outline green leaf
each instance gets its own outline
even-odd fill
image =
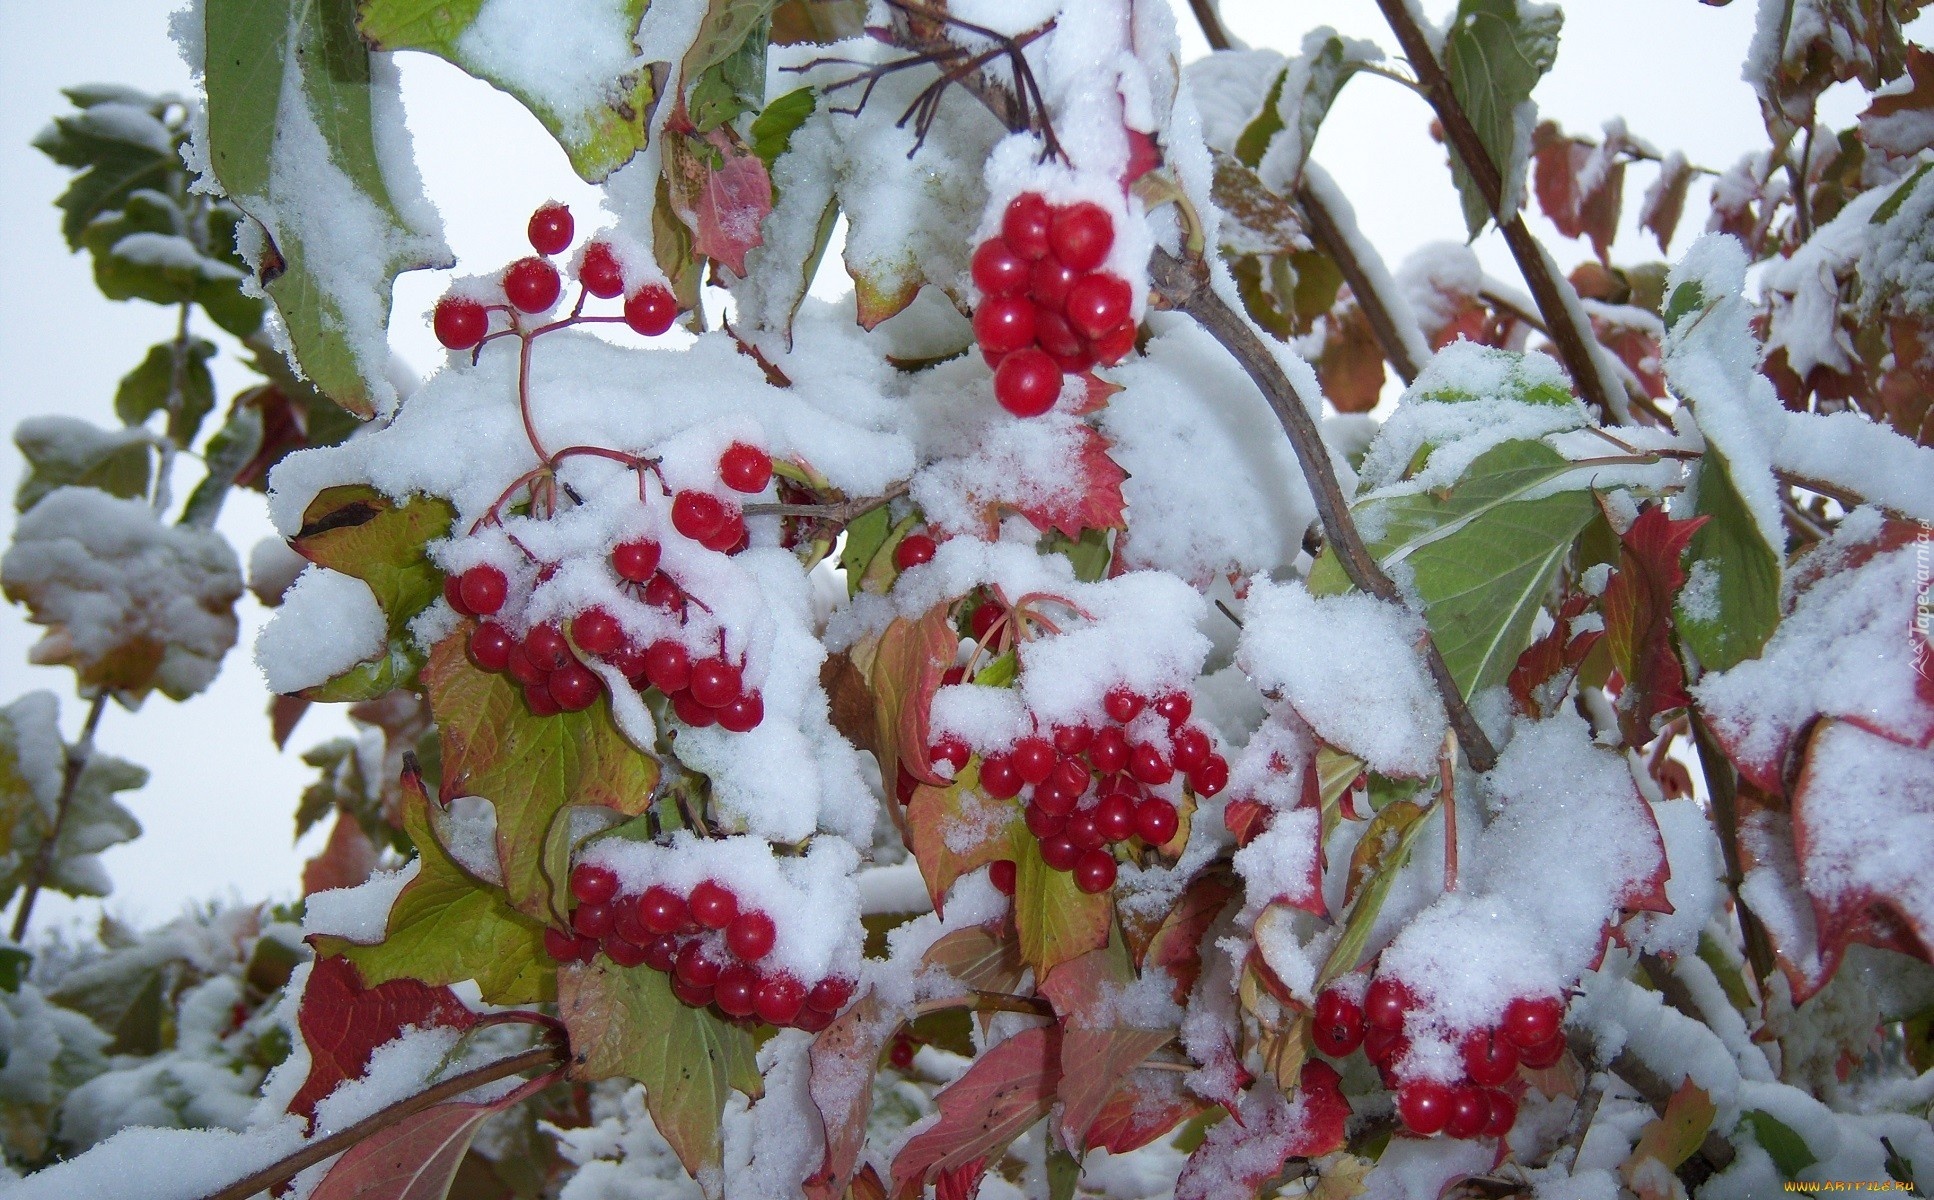
[[[1352,862],[1352,874],[1362,878],[1341,935],[1323,964],[1314,987],[1319,990],[1330,982],[1355,969],[1395,879],[1408,862],[1413,845],[1428,824],[1433,809],[1421,809],[1407,802],[1395,802],[1379,813],[1360,845],[1369,845],[1374,852]]]
[[[232,409],[227,420],[209,441],[204,454],[206,474],[187,499],[181,519],[183,524],[209,529],[214,527],[226,496],[241,472],[259,453],[263,438],[263,421],[259,409],[245,405],[239,405]]]
[[[668,976],[647,967],[621,968],[602,957],[587,965],[566,966],[559,973],[559,1014],[569,1030],[572,1078],[583,1081],[622,1077],[643,1082],[653,1122],[690,1173],[719,1169],[722,1152],[720,1122],[729,1093],[735,1089],[756,1100],[764,1093],[749,1032],[682,1003],[672,993]]]
[[[1563,16],[1556,6],[1541,6],[1522,12],[1518,0],[1461,0],[1445,38],[1442,62],[1457,103],[1468,115],[1501,180],[1515,177],[1513,166],[1529,148],[1519,144],[1516,110],[1527,101],[1536,85],[1554,63]],[[1470,235],[1474,237],[1494,215],[1467,168],[1453,150],[1452,167]]]
[[[392,644],[406,639],[408,623],[441,594],[443,573],[431,563],[424,549],[429,542],[447,536],[455,513],[447,501],[431,496],[415,496],[401,506],[367,485],[342,485],[321,491],[305,511],[302,527],[289,544],[310,561],[365,581],[387,617]]]
[[[152,441],[147,432],[139,429],[105,430],[78,419],[59,416],[42,416],[23,421],[15,430],[14,440],[30,467],[15,495],[16,510],[23,513],[32,508],[43,496],[61,487],[72,485],[92,487],[125,499],[137,499],[146,496],[152,477]]]
[[[845,574],[850,597],[858,594],[869,566],[881,552],[894,527],[885,505],[871,509],[846,525],[838,562]]]
[[[355,963],[369,988],[401,977],[432,984],[452,984],[475,979],[486,1002],[504,1006],[553,1000],[556,995],[556,967],[543,948],[543,925],[510,907],[501,889],[469,876],[446,851],[438,835],[420,777],[408,775],[403,788],[403,824],[422,862],[418,874],[400,890],[389,912],[384,941],[365,946],[334,937],[317,938],[318,955],[342,954]]]
[[[1701,285],[1695,280],[1686,280],[1678,285],[1667,300],[1662,319],[1667,330],[1675,328],[1684,317],[1704,310],[1708,303]]]
[[[1259,112],[1245,127],[1234,145],[1234,156],[1252,171],[1260,162],[1271,139],[1284,128],[1278,106],[1288,73],[1288,67],[1277,74],[1265,96]]]
[[[1466,697],[1503,682],[1529,640],[1534,620],[1575,538],[1597,511],[1588,490],[1589,473],[1540,441],[1509,441],[1482,454],[1447,493],[1417,493],[1364,501],[1352,507],[1359,525],[1380,531],[1369,543],[1370,552],[1390,572],[1408,580],[1453,677]],[[1534,494],[1567,474],[1576,474],[1578,486],[1539,497]]]
[[[227,194],[262,227],[261,281],[279,309],[302,371],[343,408],[367,417],[395,393],[388,381],[387,331],[391,283],[400,271],[453,265],[437,231],[416,226],[410,216],[428,206],[424,199],[393,194],[392,186],[418,188],[417,182],[386,178],[377,146],[376,89],[394,92],[394,80],[373,81],[368,48],[355,29],[353,0],[209,0],[203,9],[208,127],[206,144],[213,173]]]
[[[1109,544],[1109,530],[1101,528],[1090,528],[1083,531],[1079,539],[1071,539],[1057,530],[1050,531],[1044,540],[1043,547],[1048,553],[1058,553],[1066,557],[1073,566],[1076,578],[1082,582],[1093,583],[1105,578],[1112,560],[1112,550]]]
[[[1711,517],[1692,537],[1687,554],[1689,581],[1698,600],[1689,607],[1686,588],[1681,590],[1674,608],[1675,625],[1684,643],[1694,651],[1705,670],[1724,670],[1758,655],[1779,623],[1782,564],[1779,552],[1766,541],[1733,482],[1731,466],[1716,444],[1709,441],[1698,470],[1696,514]]]
[[[1883,203],[1878,206],[1870,218],[1870,224],[1881,225],[1890,221],[1901,208],[1924,177],[1934,170],[1934,163],[1925,163],[1907,179],[1897,186]]]
[[[116,126],[91,117],[84,111],[59,117],[33,140],[33,145],[62,166],[82,169],[55,203],[62,209],[62,231],[71,251],[83,249],[83,233],[96,218],[124,207],[130,194],[140,189],[168,190],[171,176],[186,173],[174,148],[177,132],[170,129],[167,147],[125,137]],[[101,102],[130,103],[156,113],[161,103],[137,92],[109,95],[71,89],[67,95],[83,110]]]
[[[613,723],[606,697],[583,711],[539,718],[530,711],[518,686],[507,676],[482,672],[468,660],[467,649],[468,623],[436,645],[422,674],[439,729],[443,796],[478,795],[492,800],[497,816],[497,843],[505,889],[514,908],[540,921],[548,918],[551,891],[543,869],[543,842],[556,814],[567,804],[599,804],[631,817],[646,811],[659,778],[659,762],[632,747]]]
[[[816,109],[816,94],[811,87],[802,87],[772,100],[753,122],[750,132],[751,149],[770,169],[779,156],[789,150],[793,134]]]
[[[1089,894],[1077,888],[1072,872],[1051,870],[1040,856],[1039,841],[1019,822],[1010,828],[1009,847],[1017,869],[1013,908],[1023,961],[1034,970],[1036,980],[1044,979],[1055,966],[1108,945],[1113,913],[1109,893]]]
[[[765,99],[767,45],[773,0],[714,0],[699,36],[688,55],[682,77],[691,84],[686,108],[696,130],[701,133],[715,129],[746,112],[757,110]],[[720,45],[731,47],[723,56],[694,71],[695,63]]]
[[[25,981],[33,960],[33,954],[19,947],[9,944],[0,947],[0,992],[17,993],[21,984]],[[4,1062],[0,1060],[0,1067],[4,1067]]]
[[[1769,1113],[1762,1110],[1747,1110],[1742,1116],[1742,1123],[1750,1127],[1755,1140],[1768,1154],[1783,1177],[1788,1180],[1797,1180],[1803,1171],[1817,1162],[1817,1158],[1803,1138],[1791,1128]]]
[[[180,448],[191,447],[202,422],[214,405],[214,382],[207,364],[217,351],[213,343],[193,337],[180,347],[179,365],[174,341],[153,346],[140,365],[122,379],[115,396],[116,413],[127,425],[142,425],[154,412],[168,413],[167,436]]]
[[[1292,137],[1291,152],[1271,163],[1271,179],[1298,181],[1322,123],[1340,91],[1363,63],[1344,39],[1332,33],[1314,51],[1295,58],[1273,81],[1260,112],[1245,128],[1235,144],[1235,156],[1248,166],[1257,169],[1282,134]],[[1291,70],[1296,71],[1301,90],[1294,96],[1283,95]],[[1290,107],[1294,129],[1285,124],[1284,106]]]
[[[590,182],[600,182],[647,144],[656,97],[651,70],[629,69],[603,82],[602,100],[584,109],[562,107],[544,93],[543,80],[520,70],[515,78],[490,69],[502,61],[493,54],[502,38],[513,31],[483,28],[470,37],[484,7],[483,0],[357,0],[356,26],[372,48],[385,51],[416,50],[432,53],[519,99],[559,142],[577,173]],[[601,29],[579,23],[575,36],[605,38],[608,44],[599,48],[616,60],[627,60],[635,54],[630,43],[649,0],[622,0],[622,18]]]

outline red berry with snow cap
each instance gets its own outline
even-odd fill
[[[488,317],[485,308],[476,301],[462,297],[446,296],[439,300],[433,311],[433,329],[440,343],[450,350],[468,350],[479,344],[487,333]]]
[[[742,692],[742,677],[738,668],[718,657],[709,657],[693,664],[689,691],[694,699],[708,707],[719,708],[729,703]]]
[[[661,556],[661,548],[657,542],[649,539],[634,539],[617,545],[612,552],[611,558],[614,571],[623,579],[635,583],[646,583],[657,572]]]
[[[1044,197],[1037,193],[1023,193],[1012,200],[1004,212],[1001,237],[1012,252],[1023,259],[1036,260],[1045,257],[1051,250],[1051,229],[1054,222],[1054,212]]]
[[[706,492],[688,490],[677,493],[672,506],[672,522],[675,529],[682,535],[694,541],[702,543],[725,527],[729,517],[728,509],[720,499]]]
[[[692,891],[688,903],[693,918],[702,927],[715,930],[725,929],[739,916],[739,906],[737,898],[733,893],[715,881],[709,879],[700,882]]]
[[[527,257],[517,261],[507,268],[502,281],[506,297],[513,306],[526,313],[537,313],[545,311],[555,305],[561,293],[561,279],[556,267],[545,259],[534,257]]]
[[[1519,997],[1512,1000],[1506,1007],[1500,1027],[1505,1036],[1521,1049],[1547,1042],[1558,1034],[1563,1014],[1563,1003],[1554,997]]]
[[[1401,1032],[1407,1012],[1416,1005],[1415,998],[1404,984],[1388,977],[1379,977],[1371,982],[1364,998],[1365,1019],[1370,1027],[1395,1032]]]
[[[611,247],[607,243],[595,241],[586,246],[578,270],[579,281],[591,295],[605,299],[614,298],[622,293],[624,284],[623,269]]]
[[[728,948],[741,959],[749,962],[758,960],[771,951],[775,942],[776,928],[772,918],[762,911],[754,909],[740,912],[727,927],[726,935]]]
[[[627,299],[624,306],[624,318],[629,327],[643,336],[652,337],[661,335],[668,331],[678,316],[678,304],[672,292],[664,286],[655,284],[642,288]]]
[[[615,873],[609,868],[598,864],[580,863],[573,868],[570,877],[570,889],[573,896],[582,904],[604,904],[612,900],[617,894],[619,882]]]
[[[894,560],[897,569],[904,571],[931,561],[937,552],[937,544],[933,538],[922,534],[909,534],[895,547]]]
[[[764,491],[773,475],[771,459],[759,448],[742,443],[733,443],[721,456],[719,466],[720,478],[730,488],[743,493],[754,494]]]
[[[1106,260],[1115,240],[1113,220],[1105,209],[1091,202],[1084,201],[1058,209],[1051,218],[1050,243],[1052,252],[1059,261],[1079,271],[1095,271]]]

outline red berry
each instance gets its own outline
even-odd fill
[[[1451,1089],[1449,1114],[1443,1129],[1447,1136],[1459,1139],[1475,1139],[1483,1132],[1489,1116],[1489,1105],[1483,1092],[1468,1084]]]
[[[1546,1042],[1520,1047],[1519,1060],[1524,1066],[1533,1070],[1544,1070],[1556,1065],[1566,1050],[1565,1040],[1561,1034],[1556,1034]]]
[[[1117,792],[1104,797],[1097,806],[1095,819],[1099,830],[1105,840],[1112,843],[1126,840],[1135,834],[1137,826],[1137,811],[1135,803],[1127,794]]]
[[[1081,277],[1081,273],[1051,257],[1045,257],[1035,262],[1030,270],[1028,293],[1042,309],[1058,315],[1062,313],[1070,290]]]
[[[725,519],[713,533],[699,540],[708,549],[720,553],[735,553],[747,536],[743,516],[738,510],[727,508]]]
[[[578,646],[584,651],[602,657],[613,654],[625,644],[625,634],[615,617],[602,608],[592,608],[576,616],[572,621],[571,632]]]
[[[1415,998],[1404,984],[1388,977],[1379,977],[1371,982],[1365,994],[1364,1005],[1365,1017],[1369,1027],[1401,1033],[1406,1013],[1416,1004]]]
[[[1000,238],[993,238],[978,246],[971,261],[971,272],[975,284],[988,298],[1019,294],[1027,288],[1029,279],[1029,262],[1016,253]]]
[[[1005,296],[985,299],[974,313],[973,326],[977,342],[984,351],[996,356],[1008,354],[1033,344],[1035,340],[1035,307],[1026,297]]]
[[[507,593],[507,580],[502,570],[487,564],[479,564],[464,571],[460,578],[460,592],[467,610],[478,617],[496,614],[503,606]]]
[[[736,441],[723,452],[719,464],[720,478],[729,487],[737,491],[750,494],[762,492],[770,482],[773,473],[771,460],[761,449]]]
[[[560,630],[553,625],[541,624],[532,628],[526,635],[522,645],[523,652],[530,662],[545,672],[556,671],[574,660],[567,642]]]
[[[1363,1042],[1365,1031],[1362,1008],[1335,988],[1320,992],[1316,1000],[1313,1025],[1313,1041],[1323,1053],[1336,1057],[1342,1057],[1352,1052]]]
[[[1525,1048],[1547,1042],[1558,1033],[1563,1014],[1563,1003],[1554,997],[1519,997],[1512,1000],[1506,1007],[1500,1027],[1505,1036],[1519,1047]]]
[[[1483,1134],[1488,1137],[1501,1138],[1508,1134],[1515,1124],[1518,1111],[1517,1101],[1507,1092],[1493,1089],[1484,1093],[1488,1112]]]
[[[1398,1112],[1407,1127],[1414,1133],[1427,1136],[1443,1130],[1451,1113],[1451,1093],[1449,1087],[1433,1080],[1414,1080],[1403,1085],[1398,1092]]]
[[[1201,797],[1211,797],[1219,793],[1227,786],[1230,775],[1227,761],[1219,755],[1211,755],[1203,764],[1189,773],[1188,780],[1191,790]]]
[[[1083,201],[1060,209],[1053,214],[1050,235],[1050,246],[1055,257],[1068,266],[1080,271],[1092,271],[1101,266],[1113,246],[1115,233],[1112,219],[1106,210],[1091,202]]]
[[[1370,1025],[1366,1030],[1363,1042],[1364,1053],[1371,1062],[1381,1068],[1391,1067],[1407,1053],[1410,1045],[1409,1039],[1398,1032]]]
[[[1105,850],[1093,849],[1084,853],[1075,865],[1073,873],[1077,887],[1083,892],[1094,894],[1106,891],[1115,881],[1117,870],[1115,859]]]
[[[1093,809],[1085,812],[1079,812],[1070,818],[1063,833],[1081,851],[1100,849],[1106,842],[1101,832],[1099,822]]]
[[[1094,731],[1086,726],[1068,726],[1055,729],[1052,739],[1057,750],[1067,755],[1077,755],[1086,750],[1093,740]]]
[[[771,950],[775,942],[776,930],[771,917],[761,911],[755,909],[741,912],[727,927],[727,945],[735,955],[748,962],[760,959]]]
[[[1164,783],[1173,777],[1174,771],[1158,749],[1151,745],[1144,743],[1131,746],[1129,758],[1129,771],[1138,782],[1153,786]]]
[[[619,883],[617,876],[610,868],[598,864],[580,863],[573,868],[569,882],[571,894],[582,904],[606,904],[617,894]]]
[[[946,762],[957,772],[965,767],[971,759],[971,751],[965,743],[956,738],[949,736],[940,739],[930,747],[930,757],[936,762]]]
[[[689,686],[692,669],[690,656],[682,644],[668,640],[653,642],[646,652],[646,675],[649,682],[667,696],[682,692]]]
[[[674,499],[672,509],[672,522],[675,529],[684,536],[694,541],[702,542],[719,531],[728,521],[728,509],[720,499],[706,492],[687,490],[678,493]]]
[[[1132,291],[1124,280],[1109,274],[1088,274],[1071,288],[1065,306],[1065,314],[1072,327],[1087,339],[1095,339],[1109,333],[1127,320],[1132,304]]]
[[[655,934],[670,934],[682,931],[690,922],[690,914],[685,900],[670,889],[661,885],[648,887],[636,904],[640,924],[649,932]]]
[[[1015,893],[1017,882],[1017,869],[1014,860],[1001,859],[991,863],[989,876],[990,881],[997,891],[1004,895],[1011,896]]]
[[[646,960],[646,951],[644,947],[622,936],[621,932],[615,932],[603,939],[602,946],[606,954],[617,965],[628,968],[643,964]]]
[[[612,932],[615,922],[615,913],[610,905],[601,903],[586,903],[578,906],[572,913],[572,928],[581,937],[600,939]]]
[[[1171,760],[1176,769],[1186,772],[1198,769],[1207,761],[1213,751],[1209,736],[1202,730],[1192,725],[1175,731],[1172,737]]]
[[[561,710],[569,712],[581,711],[594,703],[602,689],[602,683],[598,676],[581,664],[572,662],[551,673],[546,684],[550,694]]]
[[[483,306],[475,300],[446,295],[438,301],[433,311],[433,330],[440,343],[450,350],[463,350],[472,348],[481,342],[487,332],[488,316]]]
[[[634,583],[643,583],[651,579],[656,572],[661,558],[661,548],[657,542],[647,539],[638,539],[618,544],[613,550],[611,557],[614,570],[621,578]]]
[[[1089,348],[1097,361],[1104,365],[1113,365],[1123,360],[1135,348],[1137,335],[1136,328],[1132,321],[1124,321],[1113,328],[1090,339]]]
[[[561,292],[561,279],[555,266],[542,258],[528,257],[516,261],[507,269],[503,278],[503,286],[507,298],[513,306],[524,312],[535,313],[547,310],[556,303]]]
[[[608,244],[595,241],[586,246],[578,271],[579,281],[592,295],[606,299],[618,296],[623,290],[624,281],[622,267]]]
[[[1017,771],[1025,782],[1032,784],[1042,784],[1054,769],[1056,762],[1054,750],[1048,741],[1038,736],[1019,739],[1011,753]]]
[[[1140,802],[1135,809],[1136,834],[1151,847],[1165,845],[1173,838],[1179,827],[1179,815],[1174,805],[1158,797],[1151,797]]]
[[[982,603],[975,609],[970,619],[971,635],[975,641],[985,643],[997,624],[1005,614],[1005,608],[1000,604],[991,600]]]
[[[982,791],[989,797],[996,800],[1007,800],[1017,795],[1022,785],[1022,781],[1012,761],[1007,755],[990,755],[983,761],[979,778]]]
[[[734,963],[722,969],[714,989],[714,1003],[727,1015],[733,1017],[749,1017],[755,1012],[760,981],[756,970],[742,963]]]
[[[649,682],[646,678],[646,647],[638,643],[628,640],[610,656],[611,663],[622,673],[635,689],[642,691],[647,687]]]
[[[546,954],[555,961],[562,963],[572,961],[576,958],[577,948],[577,939],[569,932],[554,928],[546,928],[543,933],[543,943]]]
[[[694,728],[707,728],[717,723],[717,711],[695,700],[689,691],[684,691],[670,697],[673,712],[680,720]]]
[[[685,943],[678,954],[675,970],[679,980],[693,987],[710,987],[715,984],[725,964],[718,959],[703,939],[694,939]]]
[[[723,929],[730,925],[739,914],[739,906],[737,898],[732,892],[716,882],[708,879],[700,882],[693,890],[687,903],[692,916],[701,927],[714,930]]]
[[[511,653],[516,644],[513,635],[502,625],[492,622],[488,622],[478,626],[473,632],[469,641],[470,654],[477,666],[485,671],[495,673],[504,671],[508,665]]]
[[[853,980],[840,977],[828,976],[815,984],[808,994],[805,1003],[807,1007],[823,1013],[837,1014],[851,998],[855,987]]]
[[[798,1015],[806,997],[806,988],[796,979],[784,973],[765,977],[761,982],[755,1002],[757,1016],[771,1024],[781,1026],[788,1024]]]
[[[463,600],[461,592],[461,577],[457,575],[446,575],[443,580],[442,589],[443,597],[453,610],[464,616],[473,616]]]
[[[1060,758],[1048,780],[1057,790],[1065,793],[1071,798],[1078,798],[1086,789],[1090,780],[1090,775],[1086,766],[1075,756]]]
[[[1125,735],[1119,727],[1109,726],[1097,732],[1088,753],[1089,761],[1097,772],[1105,775],[1120,771],[1128,765],[1129,749]]]
[[[689,690],[694,699],[708,707],[719,708],[738,697],[742,689],[742,677],[738,668],[718,657],[710,657],[693,664]]]
[[[1495,1086],[1504,1083],[1515,1074],[1519,1057],[1517,1050],[1508,1039],[1495,1030],[1479,1029],[1467,1035],[1462,1045],[1462,1057],[1467,1075],[1476,1085]]]
[[[1081,858],[1082,850],[1064,835],[1044,840],[1040,845],[1040,852],[1044,862],[1050,869],[1063,872],[1070,871]]]
[[[646,604],[670,611],[678,611],[684,603],[684,593],[676,581],[662,570],[657,572],[647,581],[643,593],[643,598]]]
[[[690,1008],[701,1009],[708,1007],[713,1002],[714,992],[711,986],[689,984],[680,978],[674,977],[671,986],[674,996]]]
[[[543,255],[554,255],[560,253],[570,245],[574,232],[574,222],[568,207],[555,201],[539,206],[528,222],[527,235],[533,248]]]
[[[1166,695],[1157,700],[1154,706],[1155,712],[1166,721],[1172,730],[1186,722],[1193,713],[1192,700],[1188,694],[1183,692],[1174,692]]]
[[[532,662],[519,643],[512,647],[504,669],[521,685],[536,685],[541,687],[548,675],[547,671]]]
[[[903,1035],[894,1039],[889,1048],[888,1059],[893,1067],[904,1070],[910,1067],[915,1057],[915,1048],[911,1040]]]
[[[629,327],[639,334],[650,337],[661,335],[671,328],[678,315],[677,301],[669,289],[661,285],[649,285],[627,298],[624,307],[624,318]]]
[[[1028,804],[1024,812],[1024,820],[1027,828],[1037,839],[1044,840],[1062,834],[1069,822],[1065,812],[1055,810],[1042,805],[1037,802]]]
[[[1051,410],[1059,397],[1062,379],[1061,369],[1047,354],[1037,348],[1020,349],[1002,359],[994,374],[995,397],[1003,408],[1016,417],[1026,418],[1039,416]]]
[[[1038,307],[1035,314],[1035,338],[1041,349],[1066,370],[1064,360],[1078,359],[1086,352],[1086,344],[1081,336],[1062,314]]]
[[[895,547],[894,560],[897,569],[904,571],[931,561],[937,552],[937,544],[933,538],[922,534],[909,534]]]
[[[1023,193],[1011,201],[1003,214],[1002,238],[1013,253],[1024,259],[1033,260],[1043,258],[1050,250],[1050,232],[1053,221],[1053,212],[1044,197],[1037,193]]]
[[[755,689],[744,692],[716,711],[719,725],[730,732],[747,733],[762,723],[764,715],[763,701],[760,692]]]
[[[1064,817],[1073,811],[1077,804],[1082,789],[1071,789],[1063,787],[1051,779],[1048,782],[1037,786],[1033,794],[1033,803],[1049,811]]]
[[[658,936],[644,946],[644,961],[646,965],[657,971],[669,973],[674,969],[681,946],[679,939],[670,933]]]
[[[1144,705],[1143,698],[1126,688],[1117,688],[1109,691],[1104,697],[1103,707],[1108,716],[1118,723],[1125,724],[1131,721],[1141,712]]]

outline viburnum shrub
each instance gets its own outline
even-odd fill
[[[1934,605],[1934,57],[1902,34],[1921,6],[1762,0],[1747,72],[1770,138],[1729,168],[1658,150],[1614,118],[1596,140],[1536,122],[1531,91],[1558,51],[1560,12],[1517,0],[1459,0],[1454,13],[1380,0],[1395,53],[1318,28],[1293,56],[1236,48],[1208,2],[1189,5],[1215,51],[1181,68],[1174,12],[1151,0],[689,0],[635,6],[203,3],[176,19],[207,109],[96,87],[40,143],[80,176],[61,203],[107,294],[180,305],[181,330],[122,384],[119,433],[44,417],[17,434],[33,465],[0,577],[93,705],[80,743],[65,746],[44,693],[0,710],[1,868],[22,939],[38,888],[104,893],[95,851],[135,832],[111,796],[140,775],[91,746],[104,701],[203,688],[235,638],[239,567],[211,518],[227,488],[263,486],[280,536],[251,554],[252,587],[279,610],[255,644],[279,745],[309,703],[345,702],[361,736],[315,746],[296,829],[334,820],[296,909],[215,909],[148,936],[0,948],[0,1135],[21,1196],[728,1197],[1774,1196],[1794,1185],[1934,1183]],[[605,211],[519,211],[532,254],[456,264],[411,162],[392,53],[426,51],[519,98],[556,138]],[[1471,236],[1496,224],[1529,293],[1488,279],[1467,245],[1423,247],[1392,275],[1309,150],[1338,89],[1360,74],[1407,85],[1444,143]],[[428,317],[446,358],[412,391],[393,382],[388,308],[398,272],[459,267]],[[1670,262],[1613,263],[1627,169],[1647,180],[1638,223],[1667,255],[1695,180],[1710,181],[1710,229]],[[243,341],[264,377],[201,442],[213,398],[194,310]],[[1592,255],[1563,275],[1526,224],[1527,200]],[[1854,127],[1822,124],[1821,95],[1855,81],[1872,95]],[[172,523],[167,463],[196,453],[209,474]],[[849,296],[807,297],[841,222]]]

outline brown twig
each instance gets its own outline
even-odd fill
[[[95,734],[104,711],[108,693],[103,688],[94,696],[80,736],[74,745],[66,749],[61,789],[57,797],[52,827],[38,848],[24,887],[20,904],[11,929],[11,939],[17,944],[23,939],[39,892],[53,868],[60,836],[67,821],[78,784],[93,751]]]
[[[742,511],[747,517],[763,515],[814,519],[842,526],[908,493],[909,482],[902,481],[895,484],[884,493],[877,496],[856,498],[829,504],[794,504],[771,502],[745,505]]]
[[[1596,356],[1596,339],[1588,326],[1581,328],[1563,293],[1570,286],[1559,277],[1520,214],[1514,212],[1507,222],[1502,215],[1507,207],[1501,171],[1491,159],[1477,131],[1456,98],[1449,79],[1404,0],[1376,0],[1418,79],[1419,87],[1439,117],[1449,144],[1465,167],[1494,216],[1536,302],[1551,337],[1581,396],[1601,414],[1611,415],[1622,411],[1602,378]]]
[[[1369,273],[1358,259],[1348,238],[1343,235],[1340,224],[1318,191],[1303,181],[1298,183],[1295,198],[1306,219],[1305,223],[1313,241],[1337,265],[1383,353],[1405,385],[1413,383],[1423,367],[1412,356],[1407,342],[1398,331],[1397,322],[1373,284]]]
[[[1314,419],[1270,348],[1251,325],[1210,288],[1205,265],[1199,260],[1188,263],[1158,248],[1150,261],[1151,281],[1169,306],[1189,314],[1236,359],[1264,395],[1289,438],[1311,492],[1328,541],[1336,549],[1340,565],[1355,587],[1380,599],[1408,607],[1397,588],[1371,554],[1349,515],[1348,504]],[[1444,703],[1452,727],[1473,766],[1482,773],[1494,766],[1497,752],[1465,702],[1433,638],[1427,632],[1422,654]]]
[[[565,1050],[561,1045],[550,1043],[454,1076],[384,1108],[341,1131],[306,1143],[300,1150],[206,1197],[202,1200],[244,1200],[281,1185],[306,1168],[342,1152],[380,1130],[410,1115],[488,1083],[538,1067],[560,1068],[565,1064]]]
[[[1234,40],[1222,24],[1215,0],[1189,0],[1190,7],[1211,49],[1217,51],[1234,49]]]
[[[1732,897],[1747,955],[1757,985],[1763,988],[1776,969],[1770,939],[1761,923],[1745,903],[1739,892],[1745,878],[1738,840],[1738,777],[1717,740],[1696,706],[1689,710],[1695,744],[1707,783],[1712,821],[1721,846],[1726,872],[1725,882]]]

